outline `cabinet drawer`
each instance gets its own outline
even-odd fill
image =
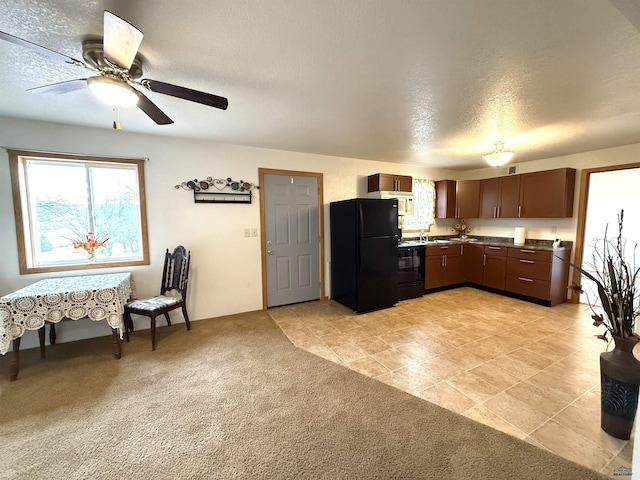
[[[516,276],[543,280],[549,282],[551,279],[551,263],[541,261],[522,258],[508,257],[507,262],[507,274]]]
[[[511,275],[507,275],[506,280],[506,290],[511,292],[545,300],[550,300],[550,282],[521,276]]]
[[[426,256],[442,255],[449,254],[461,254],[461,244],[456,245],[450,244],[452,245],[430,245],[426,247]]]
[[[486,246],[485,245],[484,250],[485,255],[500,256],[507,256],[507,252],[508,248],[506,247],[490,246]]]
[[[540,250],[528,249],[525,247],[520,248],[514,247],[509,247],[508,250],[508,256],[516,258],[536,260],[551,262],[553,257],[553,252],[546,250]]]

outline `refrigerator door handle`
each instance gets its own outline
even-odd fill
[[[363,208],[361,202],[358,206],[359,212],[359,235],[360,239],[362,239],[364,235],[364,227]]]

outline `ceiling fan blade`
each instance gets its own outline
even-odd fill
[[[87,86],[87,79],[76,79],[74,80],[66,81],[33,88],[26,90],[29,92],[39,94],[44,94],[57,95],[67,93],[73,91],[78,90]]]
[[[226,98],[211,94],[154,80],[148,79],[143,79],[140,83],[151,91],[172,96],[224,110],[226,110],[228,106],[228,101]]]
[[[140,92],[134,89],[138,96],[139,97],[137,105],[140,109],[156,123],[159,125],[165,125],[174,123],[172,119],[170,118],[152,102],[144,95]]]
[[[67,63],[87,68],[92,70],[94,69],[90,67],[84,62],[68,56],[31,42],[12,35],[8,33],[0,31],[0,39],[34,50],[40,53],[56,59],[65,61]]]
[[[121,18],[108,11],[104,11],[104,37],[103,41],[104,47],[104,53],[108,60],[117,65],[128,70],[131,66],[134,60],[143,37],[143,34],[138,29]]]

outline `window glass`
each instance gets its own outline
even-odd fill
[[[23,235],[23,243],[18,235],[21,270],[30,272],[113,266],[148,263],[146,251],[146,221],[144,209],[144,199],[140,196],[142,176],[142,161],[127,161],[112,159],[91,160],[70,156],[70,158],[22,155],[13,153],[10,157],[13,175],[20,190],[16,226]],[[92,249],[91,239],[101,244]]]

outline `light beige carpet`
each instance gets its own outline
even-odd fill
[[[8,382],[10,354],[0,358],[0,479],[308,479],[565,479],[603,479],[602,475],[369,378],[298,349],[291,345],[265,312],[252,313],[196,322],[188,333],[183,324],[158,328],[158,348],[152,353],[147,331],[134,332],[131,343],[123,345],[123,359],[113,359],[111,336],[47,347],[47,358],[40,361],[37,349],[23,351],[18,382]]]

